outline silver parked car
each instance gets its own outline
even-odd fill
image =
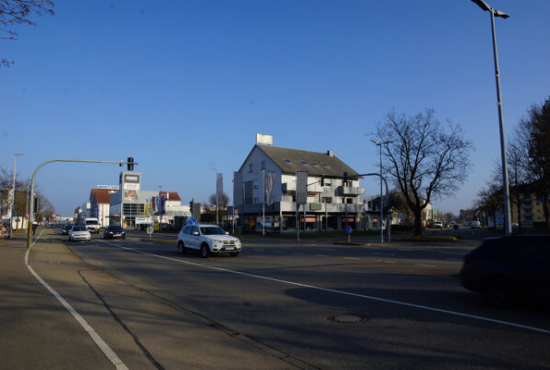
[[[177,247],[179,253],[182,254],[189,250],[199,250],[202,257],[206,258],[211,255],[220,254],[229,254],[237,257],[241,250],[241,243],[239,239],[231,236],[219,226],[204,224],[188,225],[183,227],[178,236]]]

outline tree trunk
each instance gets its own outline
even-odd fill
[[[417,236],[421,236],[422,234],[422,220],[421,215],[422,217],[422,212],[420,209],[416,210],[415,208],[414,213],[415,217],[414,228],[414,235]]]

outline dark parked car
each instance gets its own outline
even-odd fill
[[[550,303],[550,235],[517,235],[513,236],[485,239],[480,246],[466,255],[460,274],[462,287],[486,295],[490,303],[501,308],[512,308],[522,301],[534,301],[544,303]]]
[[[72,224],[68,224],[64,226],[62,230],[62,235],[68,235],[73,226]]]
[[[117,225],[111,225],[106,227],[104,233],[104,237],[105,239],[114,238],[120,238],[125,239],[125,232],[121,226]]]

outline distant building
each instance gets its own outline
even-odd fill
[[[516,201],[515,196],[511,195],[510,200],[511,211],[510,211],[512,223],[520,223],[526,226],[532,226],[538,223],[543,223],[547,221],[544,215],[544,200],[542,196],[537,196],[536,194],[527,190],[520,194],[519,206]],[[496,226],[503,226],[505,217],[505,215],[500,206],[495,213],[495,222]],[[492,218],[489,214],[489,223],[492,223]],[[547,199],[547,203],[550,208],[550,203]],[[518,217],[518,207],[520,212]]]
[[[298,222],[300,229],[310,231],[343,230],[348,226],[354,229],[364,229],[365,205],[358,198],[364,194],[364,188],[360,187],[358,173],[334,155],[332,149],[324,153],[262,145],[255,145],[250,152],[238,171],[234,175],[234,213],[238,215],[238,227],[245,231],[289,232],[296,231],[297,219],[296,205],[297,171],[308,171],[307,188],[307,203],[299,207]],[[351,177],[344,180],[343,173]]]
[[[110,196],[113,194],[118,192],[119,190],[118,186],[99,186],[95,189],[92,189],[90,195],[89,203],[87,205],[87,211],[86,217],[93,217],[98,218],[98,220],[100,227],[104,227],[109,225],[110,205]]]

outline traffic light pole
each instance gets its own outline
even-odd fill
[[[32,223],[34,219],[34,192],[35,178],[37,173],[41,168],[47,164],[54,162],[71,162],[92,163],[96,163],[117,164],[122,167],[125,164],[132,165],[133,170],[133,165],[138,164],[133,162],[133,158],[127,158],[132,160],[127,162],[121,161],[108,161],[86,160],[64,159],[54,159],[44,162],[37,167],[32,176],[30,192],[29,193],[29,214],[27,226],[27,248],[30,248],[32,244]]]
[[[345,179],[362,177],[365,176],[376,176],[380,177],[383,182],[384,182],[386,190],[386,199],[389,206],[389,190],[386,179],[380,174],[378,173],[372,173],[353,175],[347,175],[347,173],[344,173],[344,177]],[[391,233],[390,231],[391,227],[391,223],[389,217],[389,212],[387,212],[386,217],[387,218],[386,227],[387,241],[390,242],[391,240]],[[382,231],[382,218],[380,221],[380,226]],[[381,198],[381,210],[382,208],[382,200]],[[383,239],[382,237],[382,241],[383,243]]]

